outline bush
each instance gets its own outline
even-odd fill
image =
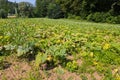
[[[102,22],[103,20],[103,15],[101,13],[97,12],[93,15],[93,18],[96,23],[97,22]]]
[[[0,9],[0,18],[7,18],[7,13],[4,9]]]
[[[87,16],[87,20],[92,21],[99,22],[103,22],[104,20],[104,18],[103,13],[97,12],[95,13],[90,14]]]
[[[120,24],[120,15],[118,16],[110,16],[106,18],[106,22],[111,23],[113,23]]]
[[[88,15],[86,19],[89,21],[100,22],[114,23],[115,23],[119,24],[120,22],[120,15],[118,16],[113,16],[109,13],[97,12],[96,13],[92,13]]]
[[[106,18],[106,22],[110,23],[114,23],[115,19],[113,16],[108,16],[110,17]]]
[[[75,16],[76,21],[77,20],[80,20],[82,18],[79,16]]]
[[[68,14],[68,19],[72,19],[79,20],[82,18],[80,16],[72,15],[73,14]]]
[[[118,16],[117,17],[117,22],[116,23],[120,24],[120,15]]]
[[[92,13],[88,15],[86,19],[89,21],[94,21],[93,15],[95,14]]]
[[[93,19],[95,22],[103,22],[104,20],[104,16],[103,15],[105,14],[98,12],[96,12],[95,14],[94,12]]]
[[[68,14],[68,17],[66,18],[70,19],[74,19],[75,17],[76,16],[72,14]]]

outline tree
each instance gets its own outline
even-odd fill
[[[7,18],[8,8],[8,0],[0,0],[0,18]]]
[[[49,4],[50,3],[54,0],[36,0],[36,13],[38,17],[46,17],[47,15],[47,8]]]
[[[16,12],[18,8],[18,3],[14,2],[8,2],[8,8],[9,6],[8,11],[8,13],[11,14],[16,14],[18,12]]]
[[[21,2],[18,4],[19,16],[22,17],[33,17],[34,15],[33,9],[33,5],[31,3],[27,2]]]
[[[63,18],[64,16],[62,11],[60,5],[54,3],[50,3],[48,6],[47,11],[47,16],[50,18],[55,18],[53,19],[59,18]]]
[[[8,11],[8,0],[0,0],[0,9],[5,9],[3,10]]]
[[[72,0],[56,0],[56,4],[57,2],[61,7],[61,8],[65,15],[63,16],[67,17],[70,12],[71,14],[71,10],[72,10],[70,6],[72,5],[70,4],[74,1]]]

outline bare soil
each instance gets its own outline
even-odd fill
[[[16,58],[16,57],[13,56],[11,57],[12,56],[8,57],[5,60],[4,69],[0,70],[0,80],[29,80],[30,74],[31,73],[35,74],[32,76],[36,76],[40,77],[41,80],[82,80],[81,75],[86,76],[88,80],[93,80],[93,76],[96,80],[102,80],[103,76],[103,75],[98,74],[97,72],[93,72],[92,74],[88,73],[83,73],[79,74],[70,72],[66,70],[60,66],[52,68],[53,69],[46,70],[42,70],[41,68],[36,71],[34,68],[34,65],[33,66],[31,61],[31,63],[29,63],[25,60],[21,60]],[[77,60],[77,63],[80,65],[78,66],[82,65],[82,60]],[[115,70],[114,68],[112,73],[115,74]],[[71,55],[69,58],[72,59]],[[39,74],[37,73],[38,71],[39,73]],[[34,60],[33,63],[34,64]]]

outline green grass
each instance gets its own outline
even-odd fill
[[[113,80],[117,78],[116,75],[120,75],[119,73],[120,63],[120,25],[118,24],[97,23],[82,21],[77,20],[59,19],[53,20],[55,19],[47,19],[43,18],[39,19],[35,18],[37,19],[4,19],[6,20],[1,19],[0,22],[0,56],[7,56],[13,54],[14,54],[18,57],[24,58],[28,58],[34,57],[36,67],[38,67],[44,64],[47,64],[47,68],[50,67],[55,67],[59,65],[72,72],[74,72],[78,74],[88,73],[92,75],[95,71],[96,72],[103,75],[103,79],[108,80]],[[79,60],[83,61],[81,65],[78,64],[77,60]],[[116,74],[112,74],[112,70],[113,72],[115,67],[116,71],[117,69]],[[67,57],[72,55],[73,59],[68,59]],[[86,80],[87,79],[86,76],[85,76],[80,75]]]

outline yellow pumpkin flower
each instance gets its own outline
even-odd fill
[[[90,57],[93,57],[94,55],[92,51],[90,54]]]
[[[94,65],[98,65],[98,64],[95,60],[93,63]]]
[[[118,71],[118,69],[114,69],[114,72],[117,73]]]
[[[116,80],[120,80],[120,75],[118,73],[116,76]]]
[[[2,37],[4,36],[0,36],[0,39],[4,38]]]
[[[52,56],[50,55],[48,55],[47,60],[50,61],[52,60]]]
[[[60,43],[62,41],[58,40],[57,39],[57,43]]]
[[[106,50],[110,48],[110,44],[106,43],[103,47],[104,50]]]

